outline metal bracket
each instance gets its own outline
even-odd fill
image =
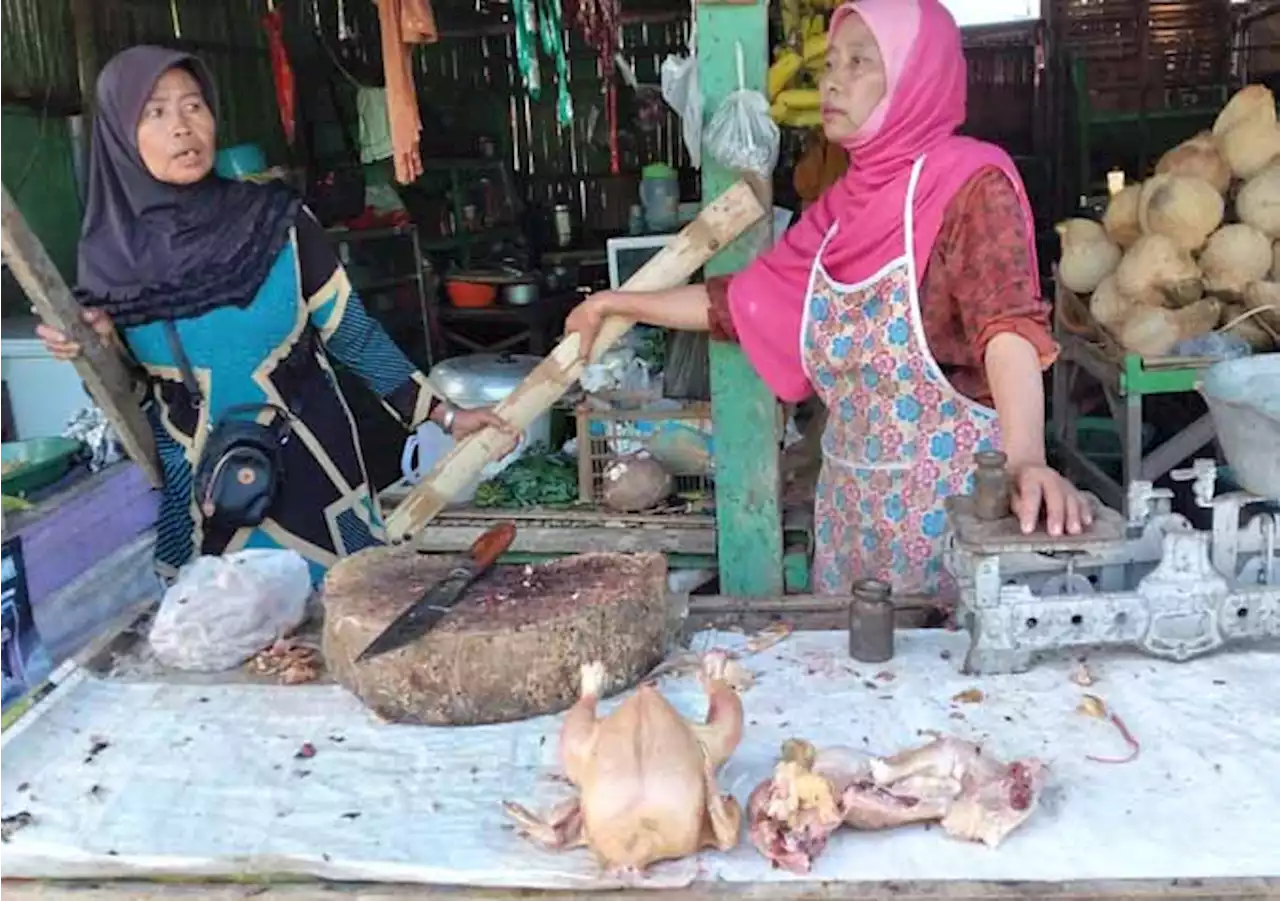
[[[1078,536],[1079,549],[1063,548],[1063,539],[1043,535],[1040,547],[1016,546],[982,531],[966,503],[949,504],[952,531],[944,561],[959,586],[959,620],[970,631],[971,645],[963,666],[971,673],[1021,672],[1030,667],[1036,654],[1079,647],[1128,646],[1165,660],[1184,661],[1240,640],[1280,637],[1280,582],[1277,578],[1277,537],[1280,533],[1280,518],[1270,511],[1260,512],[1240,527],[1242,510],[1269,501],[1239,492],[1212,497],[1216,469],[1201,462],[1177,476],[1196,483],[1197,502],[1213,509],[1213,532],[1196,531],[1184,517],[1171,513],[1172,492],[1140,481],[1129,484],[1128,535],[1107,543]],[[1092,579],[1081,574],[1089,569],[1098,572]],[[1038,580],[1038,593],[1029,583]]]

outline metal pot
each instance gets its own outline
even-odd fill
[[[529,355],[497,354],[476,354],[451,358],[438,364],[430,372],[430,382],[443,396],[460,408],[471,409],[495,405],[506,398],[540,362],[541,358]],[[510,462],[526,447],[538,444],[550,445],[550,412],[536,418],[525,431],[525,440]]]
[[[503,289],[503,302],[512,306],[524,306],[534,303],[539,297],[539,287],[537,283],[532,281],[526,281],[507,284]]]

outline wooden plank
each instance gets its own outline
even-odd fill
[[[665,514],[657,513],[617,513],[593,507],[550,508],[538,507],[510,509],[462,506],[447,508],[439,513],[435,520],[442,523],[457,524],[475,521],[482,522],[510,521],[535,523],[559,523],[578,526],[605,525],[612,527],[623,525],[636,525],[666,528],[706,528],[715,526],[715,515],[694,513]],[[392,506],[408,495],[408,489],[398,483],[379,493],[379,501]]]
[[[138,464],[154,487],[161,487],[163,480],[157,457],[153,434],[133,390],[133,379],[117,349],[104,345],[82,319],[82,309],[18,208],[4,187],[2,198],[3,257],[42,319],[65,333],[83,347],[83,354],[72,362],[93,399],[115,429],[126,452]]]
[[[880,901],[888,897],[898,901],[1119,901],[1240,901],[1280,896],[1280,878],[1209,878],[1152,880],[1086,880],[1066,882],[992,882],[976,880],[884,882],[795,881],[770,883],[697,882],[689,887],[669,890],[625,889],[601,894],[610,901]],[[579,901],[585,894],[578,890],[533,891],[520,889],[483,889],[421,885],[293,882],[191,883],[131,881],[103,882],[4,881],[5,898],[11,901],[192,901],[366,901],[566,901]]]
[[[709,514],[675,513],[670,514],[618,513],[592,508],[559,510],[555,509],[505,509],[455,508],[441,513],[437,518],[440,523],[491,522],[510,520],[518,523],[559,524],[569,527],[582,527],[594,525],[610,527],[637,526],[670,529],[706,529],[715,527],[715,517]]]
[[[720,250],[765,216],[765,208],[745,181],[730,186],[623,286],[623,290],[640,291],[662,290],[682,284]],[[486,464],[497,457],[506,445],[505,436],[495,429],[486,429],[463,440],[416,486],[388,519],[387,530],[393,541],[403,540],[438,515],[449,500],[475,481]],[[551,406],[577,381],[584,367],[577,334],[565,337],[525,380],[496,407],[498,415],[518,429],[524,429]],[[621,338],[634,324],[616,316],[605,321],[588,356],[594,361]]]
[[[559,527],[542,525],[534,528],[519,529],[511,550],[516,553],[545,554],[570,554],[600,552],[628,553],[657,552],[687,555],[714,555],[716,548],[716,534],[713,528],[689,529],[664,529],[637,527]],[[490,526],[481,524],[467,525],[436,521],[426,526],[414,536],[413,543],[420,551],[436,553],[465,552]]]
[[[722,590],[735,595],[765,597],[784,593],[780,458],[782,433],[777,401],[737,345],[711,341],[710,356],[715,443],[720,582]],[[726,96],[739,88],[736,47],[742,46],[744,84],[748,89],[764,90],[769,60],[767,3],[763,0],[747,5],[697,5],[698,75],[706,116],[710,116]],[[743,268],[771,244],[771,220],[765,220],[706,265],[707,276],[728,274]],[[714,197],[740,176],[718,165],[706,152],[702,164],[702,196]]]

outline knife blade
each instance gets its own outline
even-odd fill
[[[503,522],[481,535],[470,548],[468,559],[450,571],[446,576],[403,612],[359,654],[355,661],[362,662],[403,647],[417,640],[434,628],[465,594],[467,588],[503,554],[510,548],[517,531],[513,522]]]

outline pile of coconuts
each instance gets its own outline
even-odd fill
[[[1076,217],[1056,225],[1062,247],[1058,276],[1064,288],[1088,297],[1091,315],[1125,350],[1147,357],[1167,356],[1178,343],[1219,329],[1244,339],[1256,353],[1280,347],[1280,142],[1280,126],[1272,90],[1255,83],[1235,93],[1217,116],[1211,131],[1203,132],[1163,154],[1148,180],[1127,186],[1112,197],[1101,223]]]

